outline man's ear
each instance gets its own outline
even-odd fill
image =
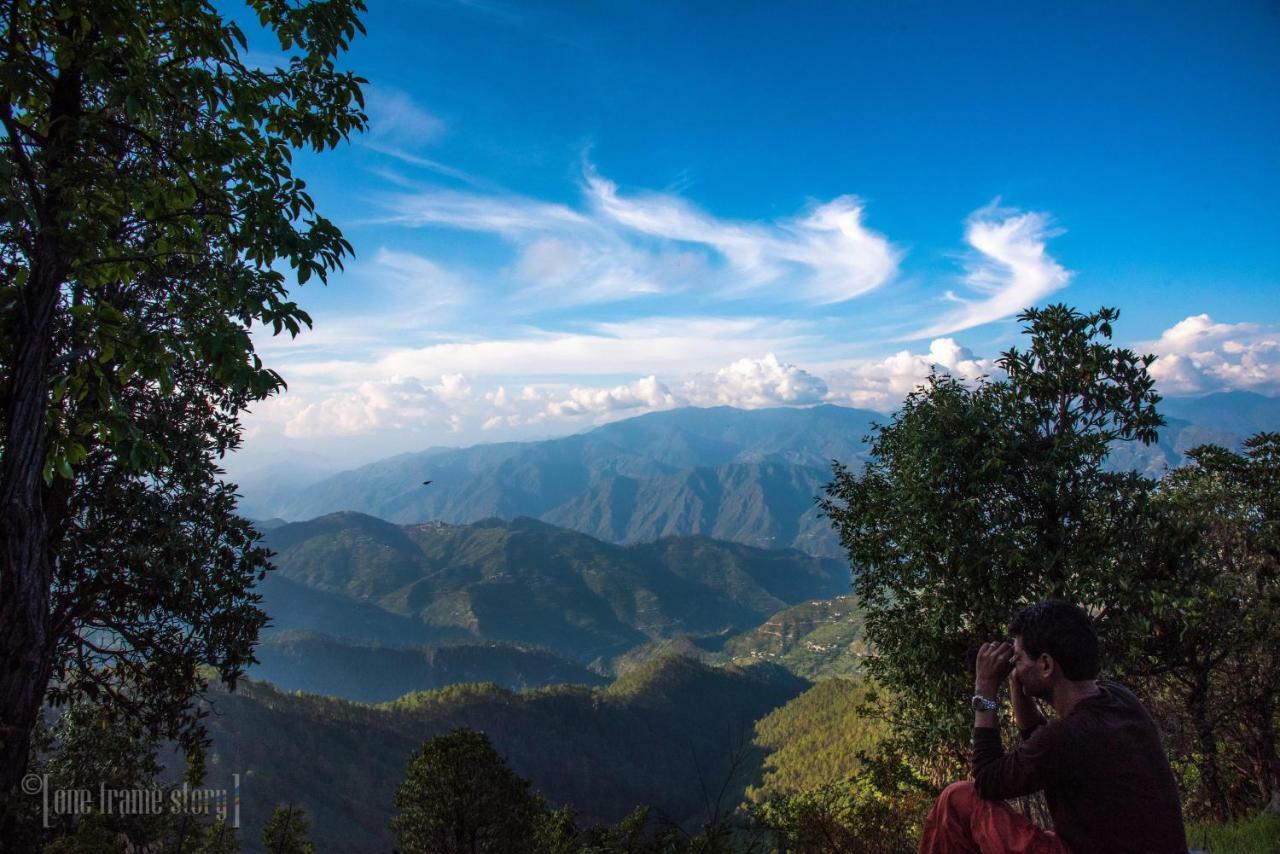
[[[1035,665],[1043,680],[1047,681],[1052,680],[1055,675],[1059,670],[1055,660],[1047,653],[1042,653],[1037,659]]]

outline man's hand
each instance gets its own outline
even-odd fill
[[[1046,721],[1040,712],[1034,699],[1024,692],[1016,670],[1009,674],[1010,699],[1015,721],[1020,731],[1028,734]]]
[[[1009,642],[988,642],[983,644],[978,653],[976,661],[975,693],[994,699],[1000,685],[1010,674],[1013,668],[1012,662],[1013,648]]]

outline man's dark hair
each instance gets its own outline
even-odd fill
[[[1082,608],[1062,600],[1048,600],[1025,607],[1014,616],[1009,628],[1010,635],[1021,638],[1023,648],[1030,657],[1034,658],[1046,653],[1052,657],[1067,678],[1074,681],[1095,678],[1099,671],[1098,639],[1090,617]]]

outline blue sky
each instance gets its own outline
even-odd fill
[[[888,410],[932,367],[978,374],[1019,337],[1013,315],[1025,305],[1119,306],[1119,342],[1159,354],[1160,389],[1170,395],[1236,388],[1280,394],[1280,162],[1275,153],[1280,135],[1280,7],[1267,2],[1207,4],[533,3],[370,0],[367,28],[344,62],[369,80],[370,132],[335,152],[296,160],[319,204],[355,245],[358,256],[329,285],[298,290],[317,327],[294,342],[259,337],[258,347],[291,388],[250,415],[246,459],[287,451],[351,463],[409,449],[564,434],[607,420],[680,405],[812,405],[820,401]],[[256,62],[278,62],[278,47],[250,36]]]

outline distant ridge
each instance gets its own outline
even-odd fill
[[[863,440],[875,423],[888,421],[890,416],[872,411],[827,405],[803,409],[686,408],[652,413],[605,425],[581,434],[537,442],[513,442],[403,454],[292,489],[247,490],[246,503],[260,517],[306,519],[347,509],[402,524],[436,520],[460,525],[488,518],[532,517],[620,544],[651,541],[663,536],[700,534],[765,548],[794,547],[819,556],[841,556],[837,539],[813,506],[813,498],[830,478],[831,459],[857,465],[868,453]],[[1196,398],[1169,398],[1159,404],[1169,423],[1156,446],[1116,445],[1111,461],[1112,468],[1135,469],[1155,477],[1180,464],[1187,449],[1208,441],[1236,448],[1246,436],[1261,430],[1280,430],[1280,399],[1247,392],[1228,392]]]
[[[812,500],[828,477],[831,460],[857,461],[864,452],[863,438],[881,415],[870,411],[825,405],[808,409],[739,410],[729,407],[676,409],[611,423],[582,434],[538,442],[493,444],[401,455],[332,476],[265,505],[256,502],[259,514],[298,520],[349,509],[402,524],[434,520],[462,525],[488,518],[533,517],[619,543],[644,542],[671,535],[701,534],[767,548],[797,547],[816,554],[838,556],[838,546],[826,523],[819,518]]]
[[[1160,408],[1166,415],[1196,425],[1243,438],[1259,432],[1280,432],[1280,398],[1263,396],[1252,392],[1233,391],[1216,393],[1194,398],[1168,398],[1161,402]]]
[[[843,560],[814,557],[795,550],[766,550],[700,537],[667,537],[651,543],[621,546],[525,517],[510,521],[491,519],[467,525],[432,523],[400,526],[360,513],[342,512],[275,528],[263,537],[278,567],[261,586],[272,632],[302,630],[385,644],[429,644],[463,640],[533,645],[582,664],[605,661],[652,640],[678,636],[718,636],[750,629],[786,606],[849,592],[851,572]]]

